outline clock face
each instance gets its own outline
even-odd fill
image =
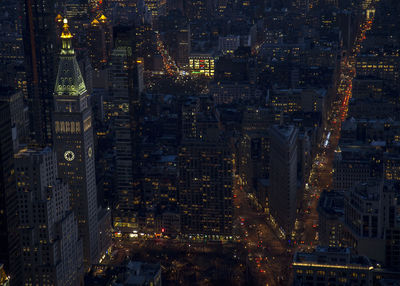
[[[122,109],[124,112],[128,112],[129,110],[129,105],[127,103],[123,103],[122,105]]]
[[[75,157],[75,155],[71,150],[70,152],[69,150],[65,152],[64,155],[65,160],[69,161],[73,161]]]
[[[89,147],[88,150],[88,154],[89,158],[91,158],[93,154],[93,152],[92,147]]]

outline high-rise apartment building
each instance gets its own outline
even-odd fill
[[[74,49],[72,47],[72,35],[69,31],[66,18],[61,36],[62,44],[57,77],[54,92],[55,111],[53,115],[54,141],[54,146],[57,156],[59,176],[70,186],[70,203],[78,221],[79,229],[79,234],[83,239],[84,261],[86,268],[98,259],[98,209],[94,154],[93,122],[89,98],[84,81],[77,62]]]
[[[298,196],[297,191],[297,140],[298,132],[297,128],[293,126],[274,125],[269,129],[271,143],[270,144],[270,183],[271,189],[269,195],[269,204],[270,212],[283,233],[286,235],[290,235],[293,229],[296,217],[297,201]]]
[[[16,176],[18,200],[19,235],[21,243],[23,274],[23,285],[43,285],[76,286],[81,285],[83,278],[82,242],[78,235],[78,225],[73,212],[70,207],[68,185],[58,178],[56,154],[49,148],[38,150],[22,150],[15,155]]]

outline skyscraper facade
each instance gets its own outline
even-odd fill
[[[182,233],[188,235],[199,235],[211,239],[218,239],[225,238],[232,235],[233,209],[233,193],[232,152],[227,141],[223,137],[218,129],[216,120],[201,113],[197,120],[198,130],[198,138],[189,139],[184,139],[180,147],[178,168],[179,168],[178,180],[179,192],[179,204],[181,213]]]
[[[139,179],[139,152],[138,143],[140,130],[139,125],[140,95],[143,88],[143,72],[142,59],[137,58],[134,38],[132,38],[134,30],[129,28],[122,27],[116,30],[115,47],[111,56],[110,80],[112,83],[110,90],[114,103],[116,116],[115,121],[116,166],[117,176],[116,181],[118,197],[118,202],[115,216],[114,217],[114,226],[123,232],[129,232],[138,228],[138,222],[137,215],[142,203],[141,191],[141,187]]]
[[[18,286],[21,282],[21,266],[19,262],[20,257],[18,229],[17,204],[17,195],[15,182],[13,156],[13,146],[11,128],[11,120],[9,103],[6,101],[0,101],[0,130],[1,134],[0,141],[0,218],[0,259],[5,265],[6,270],[11,276],[11,282]]]
[[[72,45],[72,35],[69,31],[66,18],[61,36],[62,44],[58,72],[54,92],[55,111],[53,115],[54,141],[54,148],[57,155],[59,175],[63,180],[69,184],[71,206],[78,220],[79,234],[83,238],[84,262],[87,267],[98,258],[98,214],[97,193],[95,173],[94,146],[92,119],[92,111],[90,107],[89,95],[86,89],[85,83],[81,74]]]
[[[51,143],[52,129],[51,124],[51,120],[53,101],[52,93],[54,85],[55,76],[56,44],[55,22],[56,16],[56,0],[23,0],[24,14],[24,21],[23,32],[25,55],[25,60],[27,71],[29,115],[31,125],[32,137],[40,144],[47,144]]]
[[[116,109],[115,125],[116,153],[116,170],[118,174],[116,181],[118,196],[118,214],[115,218],[115,225],[120,231],[137,229],[136,212],[141,201],[139,185],[134,183],[132,142],[130,120],[130,105],[129,98],[130,94],[129,85],[128,56],[128,49],[121,47],[113,50],[111,58],[112,65],[110,71],[110,78],[112,83],[111,90]]]
[[[269,202],[270,212],[283,232],[287,235],[289,235],[293,229],[296,217],[297,199],[297,140],[298,130],[293,126],[274,125],[269,130],[271,143],[270,148],[271,151],[270,156],[271,167],[270,165],[270,179],[271,189],[269,197]]]
[[[83,276],[82,242],[78,235],[78,226],[73,212],[70,208],[68,185],[58,179],[56,154],[47,146],[45,149],[33,150],[23,149],[15,155],[17,190],[18,194],[19,232],[21,244],[23,271],[23,285],[52,285],[67,286],[81,285]]]

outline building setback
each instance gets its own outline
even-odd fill
[[[56,155],[50,148],[39,150],[22,150],[15,155],[17,190],[18,194],[19,232],[21,244],[23,271],[23,285],[45,285],[76,286],[81,285],[83,274],[82,242],[78,235],[78,225],[74,214],[70,207],[68,185],[58,178]]]

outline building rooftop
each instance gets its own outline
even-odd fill
[[[344,213],[344,198],[343,196],[344,192],[342,191],[323,191],[320,198],[319,203],[319,211],[323,210],[322,211],[328,214],[342,216]]]
[[[350,248],[326,247],[319,246],[312,252],[297,252],[294,257],[293,265],[296,266],[319,267],[336,268],[347,268],[352,269],[352,268],[368,270],[372,270],[373,266],[368,258],[364,256],[355,255],[351,253]]]

